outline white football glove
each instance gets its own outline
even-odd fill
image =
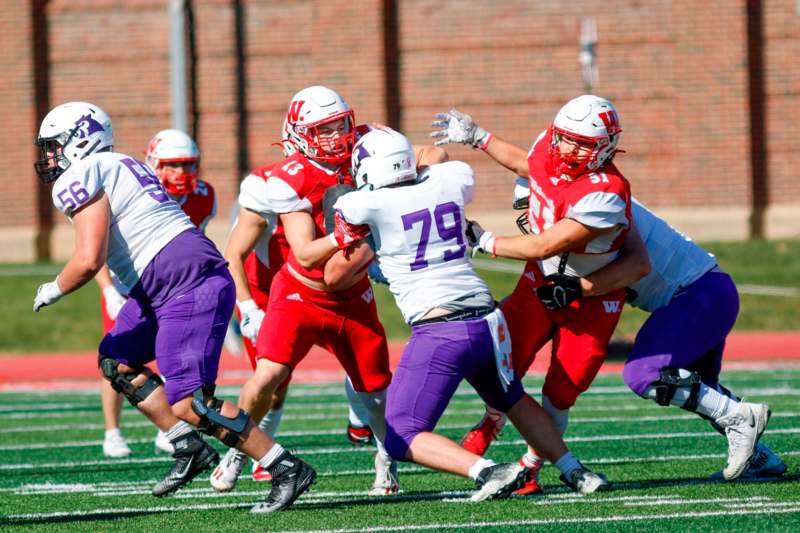
[[[236,304],[241,314],[240,329],[242,336],[246,338],[255,344],[262,323],[265,316],[265,312],[259,308],[253,299],[249,299]]]
[[[485,150],[493,135],[476,124],[470,115],[465,114],[454,108],[448,112],[435,114],[438,120],[432,122],[431,126],[435,128],[442,128],[429,133],[432,138],[441,138],[434,144],[439,146],[451,143],[469,144],[476,148],[480,148]]]
[[[42,307],[56,303],[64,294],[61,290],[58,284],[58,277],[54,281],[45,283],[39,286],[34,299],[33,310],[34,312],[38,312]]]
[[[476,251],[478,251],[495,255],[495,244],[496,238],[492,232],[484,230],[477,221],[468,220],[465,233],[468,243],[472,248],[472,252],[473,258],[476,254]]]
[[[105,301],[106,311],[108,315],[112,320],[116,320],[121,309],[127,300],[127,298],[121,294],[119,292],[113,285],[109,285],[102,290]]]

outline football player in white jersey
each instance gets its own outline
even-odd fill
[[[726,468],[711,477],[722,479],[753,479],[783,475],[787,468],[784,462],[759,439],[764,426],[752,423],[760,410],[745,402],[719,382],[725,339],[733,326],[739,308],[737,290],[731,277],[719,268],[714,257],[633,198],[632,208],[633,230],[625,240],[619,259],[583,278],[565,277],[557,282],[563,297],[551,301],[549,306],[555,310],[582,296],[600,295],[624,287],[629,287],[628,300],[631,305],[651,313],[638,333],[623,372],[625,383],[638,395],[664,406],[673,405],[694,413],[709,421],[713,428],[727,437],[729,455]]]
[[[357,238],[369,231],[384,274],[405,320],[413,330],[388,391],[386,415],[386,449],[396,461],[412,461],[439,470],[474,479],[479,487],[472,500],[506,497],[523,484],[527,470],[520,464],[497,464],[472,453],[433,430],[462,379],[466,379],[489,405],[506,413],[527,440],[538,447],[561,470],[564,481],[575,490],[588,494],[605,485],[605,479],[583,467],[567,449],[544,410],[525,392],[510,363],[510,339],[502,312],[497,308],[485,282],[475,273],[466,251],[464,206],[472,200],[474,181],[472,169],[460,160],[436,164],[417,171],[414,150],[405,136],[388,128],[379,128],[364,135],[353,148],[352,171],[358,190],[340,197],[335,204],[336,230],[328,236],[329,251],[356,245]]]
[[[273,487],[265,502],[254,507],[253,511],[285,509],[314,479],[315,471],[277,445],[256,426],[250,418],[233,404],[213,397],[221,348],[235,301],[235,288],[224,259],[173,200],[168,197],[156,175],[143,163],[113,150],[113,136],[110,117],[96,105],[72,101],[54,108],[43,119],[36,142],[42,153],[34,168],[44,184],[52,183],[53,203],[73,222],[77,239],[74,253],[54,281],[39,286],[32,309],[37,312],[91,281],[105,262],[131,292],[117,317],[116,324],[99,345],[99,367],[110,383],[159,428],[165,431],[174,448],[175,462],[165,478],[153,487],[153,496],[163,496],[178,489],[220,460],[216,450],[202,439],[192,425],[259,460],[273,474]],[[167,380],[166,384],[144,364],[155,360]]]

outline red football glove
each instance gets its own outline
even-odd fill
[[[368,225],[356,225],[346,222],[338,210],[335,215],[335,226],[332,235],[339,249],[345,250],[350,247],[358,241],[369,236],[370,230]]]

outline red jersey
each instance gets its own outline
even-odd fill
[[[208,183],[202,180],[198,180],[196,189],[191,193],[180,197],[177,202],[188,216],[193,224],[203,231],[211,219],[216,215],[217,209],[216,195],[213,187]]]
[[[570,251],[567,260],[565,274],[581,276],[587,275],[615,259],[630,226],[631,214],[630,184],[613,164],[607,164],[597,171],[575,178],[556,176],[549,157],[549,150],[552,140],[552,128],[548,128],[534,143],[528,155],[530,195],[528,217],[533,233],[541,233],[560,220],[570,218],[590,227],[600,229],[618,227],[616,231],[600,235],[583,246]],[[557,256],[542,261],[542,269],[545,275],[557,272],[561,258]]]
[[[242,182],[240,186],[239,202],[240,206],[261,215],[267,222],[267,227],[257,242],[253,251],[245,261],[244,265],[250,287],[259,289],[264,292],[268,292],[274,276],[281,268],[285,262],[290,252],[290,248],[285,236],[284,230],[268,199],[267,186],[267,181],[271,176],[275,164],[267,164],[253,170]]]

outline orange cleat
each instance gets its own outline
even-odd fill
[[[538,482],[540,471],[543,465],[543,461],[539,459],[531,463],[525,460],[524,456],[519,460],[519,464],[528,469],[524,485],[513,493],[516,495],[524,496],[526,495],[543,494],[544,492]]]
[[[480,456],[484,455],[493,441],[498,438],[506,421],[506,415],[488,407],[486,413],[480,422],[467,433],[461,442],[461,446],[468,451]]]

